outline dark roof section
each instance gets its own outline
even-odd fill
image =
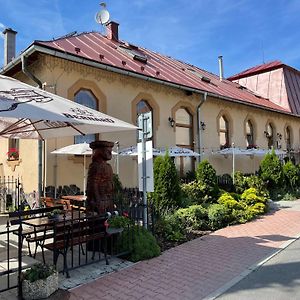
[[[45,41],[36,41],[32,44],[45,47],[51,49],[105,65],[112,66],[119,69],[157,79],[163,82],[167,82],[194,89],[207,92],[230,100],[283,112],[290,112],[286,109],[273,103],[267,99],[261,97],[246,89],[241,89],[238,84],[225,79],[221,82],[218,76],[194,66],[149,50],[148,49],[132,45],[126,42],[111,40],[97,32],[90,32],[76,35],[66,36],[55,40]]]

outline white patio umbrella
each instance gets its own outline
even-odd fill
[[[238,147],[231,147],[229,148],[225,148],[221,150],[216,151],[214,154],[217,154],[227,156],[229,155],[232,156],[232,172],[233,184],[235,181],[235,176],[234,178],[235,170],[235,156],[239,156],[250,155],[250,150],[248,149],[242,149]]]
[[[12,78],[0,75],[0,136],[10,138],[44,139],[56,137],[80,135],[90,134],[94,133],[120,131],[138,129],[133,125],[69,100],[26,84]]]
[[[51,154],[66,155],[82,155],[83,157],[83,181],[84,195],[85,197],[86,177],[86,156],[88,156],[92,155],[92,150],[89,145],[88,143],[77,143],[79,144],[74,144],[52,151]],[[117,155],[117,153],[113,151],[112,152],[113,155]]]
[[[172,157],[191,157],[200,156],[200,154],[191,150],[191,149],[181,147],[173,146],[175,147],[164,148],[160,148],[158,154],[164,156],[168,151],[169,156]]]
[[[126,148],[120,149],[119,154],[121,156],[136,156],[138,155],[137,146],[131,146]],[[159,150],[158,150],[154,148],[153,149],[153,156],[155,156],[159,155]]]
[[[267,154],[267,153],[271,153],[273,151],[270,149],[249,149],[248,152],[249,150],[249,155],[259,156],[263,156]],[[286,155],[286,151],[281,150],[279,149],[275,149],[274,151],[276,155]]]

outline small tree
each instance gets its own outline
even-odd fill
[[[295,190],[296,185],[299,179],[299,169],[290,161],[288,161],[283,167],[283,174],[285,179],[286,187],[288,188],[292,188],[290,189]]]
[[[171,209],[179,208],[180,204],[181,198],[181,193],[178,174],[177,173],[176,167],[173,161],[168,153],[163,157],[156,157],[154,165],[154,186],[153,203],[156,211],[161,213]]]
[[[200,162],[197,168],[196,172],[196,176],[197,180],[203,187],[202,189],[207,199],[203,202],[213,202],[217,197],[219,193],[219,189],[217,183],[217,177],[215,169],[212,166],[207,160],[202,160],[204,161]]]
[[[259,172],[259,174],[263,181],[266,182],[267,186],[269,190],[273,188],[279,188],[283,186],[283,177],[282,166],[279,159],[276,155],[274,150],[272,150],[272,152],[265,155],[265,156],[261,162]]]

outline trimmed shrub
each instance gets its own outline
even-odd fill
[[[240,171],[238,171],[234,173],[235,182],[234,184],[235,190],[236,192],[242,194],[244,190],[248,188],[247,179],[247,177],[243,175]]]
[[[217,177],[215,169],[212,166],[208,161],[209,160],[203,160],[203,161],[199,163],[196,172],[196,179],[200,182],[209,186],[213,186],[217,185]]]
[[[246,190],[245,190],[241,196],[241,200],[244,202],[249,206],[254,205],[257,203],[261,203],[265,204],[267,202],[267,198],[261,195],[259,195],[258,191],[254,188],[250,188]]]
[[[197,180],[200,184],[205,196],[204,202],[211,202],[209,203],[215,202],[215,201],[218,196],[219,192],[219,188],[217,184],[217,178],[215,169],[212,166],[207,160],[203,160],[198,166],[196,172],[196,176]]]
[[[177,210],[175,214],[181,222],[183,227],[187,229],[188,231],[191,230],[204,230],[208,229],[208,214],[207,209],[200,205],[193,205],[189,207]]]
[[[235,209],[235,210],[240,209],[242,209],[242,207],[239,202],[232,197],[232,195],[226,192],[219,197],[219,198],[217,202],[222,205],[226,207],[231,211]]]
[[[228,208],[223,205],[219,204],[213,204],[209,206],[208,210],[208,214],[209,224],[211,228],[211,229],[215,230],[227,226],[230,219],[230,212]]]
[[[267,186],[269,190],[273,188],[279,188],[283,186],[283,177],[282,166],[279,159],[276,155],[274,150],[273,149],[271,153],[267,153],[263,159],[260,164],[259,174],[263,181],[266,182]]]
[[[253,215],[259,215],[265,213],[267,208],[266,209],[266,205],[262,203],[257,203],[252,206],[248,208],[255,214]]]
[[[185,229],[179,217],[175,214],[170,213],[162,216],[161,217],[155,224],[155,233],[159,236],[160,236],[164,239],[170,241],[180,242],[185,240]]]
[[[191,182],[186,184],[182,184],[181,187],[184,197],[189,198],[192,203],[199,204],[200,204],[206,201],[207,195],[205,195],[205,185],[202,184],[197,181],[193,181]]]
[[[155,238],[148,230],[143,227],[139,226],[134,226],[126,230],[121,233],[120,242],[118,246],[121,252],[129,252],[127,259],[131,261],[136,262],[142,260],[149,259],[160,255],[161,251],[159,246]]]
[[[251,177],[246,177],[246,181],[247,181],[248,188],[254,188],[257,190],[258,194],[266,197],[267,198],[269,197],[269,193],[267,189],[266,185],[262,179],[258,176],[254,175],[249,176]]]
[[[283,165],[283,173],[285,180],[286,188],[291,188],[289,189],[295,190],[297,183],[299,179],[299,171],[297,167],[290,161],[289,161]]]
[[[156,212],[162,213],[165,211],[175,209],[180,207],[181,195],[179,180],[177,173],[176,167],[171,157],[167,154],[163,157],[156,157],[154,165],[154,185],[153,202]]]

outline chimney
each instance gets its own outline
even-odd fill
[[[119,24],[113,21],[111,21],[106,25],[107,31],[107,37],[108,39],[118,41],[118,28]]]
[[[223,58],[221,54],[219,57],[218,55],[219,65],[219,77],[220,81],[222,81],[224,77],[223,61]]]
[[[16,34],[18,33],[10,28],[6,28],[3,32],[4,36],[4,66],[6,65],[14,59],[16,55]]]

